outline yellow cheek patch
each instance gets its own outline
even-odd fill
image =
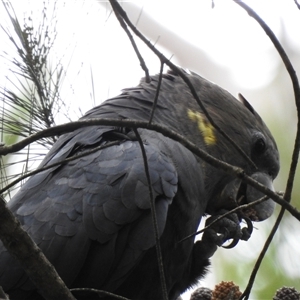
[[[198,128],[200,132],[203,137],[205,144],[209,146],[210,145],[214,145],[216,142],[217,141],[214,128],[211,124],[206,118],[205,116],[198,112],[188,109],[187,112],[188,116],[191,121],[197,122]]]

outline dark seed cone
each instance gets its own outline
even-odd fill
[[[275,295],[273,298],[273,300],[300,300],[300,293],[293,287],[283,287],[277,290]]]
[[[211,300],[212,294],[212,290],[208,288],[202,287],[201,287],[197,289],[192,293],[190,300]]]

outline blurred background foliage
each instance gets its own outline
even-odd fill
[[[140,77],[144,75],[127,38],[115,20],[108,3],[104,1],[65,1],[57,5],[57,1],[43,1],[45,2],[27,1],[3,2],[0,8],[1,24],[0,38],[2,42],[0,59],[1,65],[1,141],[6,144],[11,144],[30,134],[54,125],[77,119],[88,109],[109,97],[117,94],[121,88],[136,85]],[[125,9],[133,22],[159,49],[176,63],[198,73],[228,90],[235,95],[240,91],[249,100],[265,121],[271,130],[278,144],[281,158],[281,171],[275,183],[276,190],[283,191],[287,180],[294,141],[297,119],[291,82],[283,65],[274,48],[269,46],[266,50],[264,44],[267,38],[259,27],[243,11],[239,10],[229,1],[215,1],[215,9],[211,10],[211,0],[203,1],[206,11],[198,10],[199,19],[190,18],[196,4],[192,1],[181,7],[181,12],[170,9],[166,12],[175,19],[160,19],[162,12],[156,14],[146,10],[147,4],[123,3]],[[294,286],[300,291],[300,255],[299,222],[286,213],[280,227],[259,271],[250,299],[271,299],[277,289],[283,286]],[[254,264],[276,218],[277,212],[270,219],[261,224],[254,224],[257,229],[247,243],[241,242],[232,250],[220,249],[213,258],[210,275],[199,285],[211,287],[223,280],[233,281],[240,286],[241,291],[245,288]],[[54,137],[39,141],[18,153],[1,158],[0,164],[1,178],[0,190],[5,188],[11,181],[35,168],[51,145],[55,141]],[[280,25],[276,32],[278,37],[297,71],[300,67],[299,44],[295,42],[287,32],[285,20],[278,17]],[[235,66],[225,63],[226,57],[216,58],[216,54],[225,50],[243,52],[251,43],[258,52],[255,57],[248,52],[238,58]],[[152,74],[159,72],[159,62],[143,44],[137,42]],[[300,209],[299,170],[296,176],[292,199],[292,205]],[[215,37],[216,32],[222,30],[224,20],[219,20],[220,16],[226,17],[225,22],[230,22],[232,18],[240,18],[231,30]],[[207,48],[203,34],[197,44],[197,34],[211,29],[207,37],[215,41],[215,48]],[[256,80],[265,70],[264,60],[269,60],[267,80],[258,85]],[[201,13],[212,14],[204,21],[205,27],[197,23],[201,21]],[[172,26],[174,20],[178,22],[184,33],[176,31]],[[12,191],[19,188],[18,184],[4,193],[9,201]],[[240,22],[249,22],[250,29],[240,29],[245,24]],[[246,73],[249,79],[241,83],[237,78],[244,78]],[[231,44],[235,38],[241,39],[241,43]],[[295,6],[291,9],[300,17],[300,13]],[[236,10],[236,15],[229,15],[232,11]],[[183,298],[189,300],[189,292]],[[252,67],[254,72],[247,74]],[[264,49],[263,55],[258,51]]]

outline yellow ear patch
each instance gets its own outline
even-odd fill
[[[209,146],[215,144],[217,140],[216,138],[215,131],[214,127],[211,124],[206,118],[204,115],[196,111],[193,111],[189,109],[187,111],[188,116],[191,121],[197,122],[198,128],[200,132],[203,137],[205,144]]]

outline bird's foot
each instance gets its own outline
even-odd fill
[[[239,240],[243,240],[247,241],[250,237],[254,228],[250,219],[246,217],[241,217],[234,213],[228,215],[222,218],[219,218],[228,211],[222,210],[217,213],[219,214],[210,217],[206,220],[205,227],[211,226],[205,230],[203,234],[202,241],[209,244],[213,243],[218,246],[221,246],[225,248],[232,248],[238,244]],[[243,219],[246,223],[247,227],[241,228],[240,224]],[[228,244],[224,245],[228,240],[233,240]]]

